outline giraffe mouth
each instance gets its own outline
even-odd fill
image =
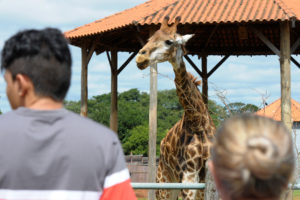
[[[148,67],[149,63],[149,61],[147,60],[144,61],[139,63],[137,61],[137,67],[142,70]]]

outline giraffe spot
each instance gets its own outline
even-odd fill
[[[157,176],[159,179],[162,177],[160,173],[158,173]]]
[[[174,148],[175,146],[175,138],[173,137],[171,141],[171,144]]]
[[[203,154],[202,152],[203,158],[207,158],[209,154],[208,150],[208,146],[203,146]]]
[[[195,165],[193,161],[188,161],[187,164],[190,168],[195,169]]]
[[[196,155],[196,151],[192,148],[190,150],[189,148],[189,153],[190,157],[194,157]]]
[[[183,172],[181,171],[179,175],[180,181],[182,180],[183,176]]]

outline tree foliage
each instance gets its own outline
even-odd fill
[[[129,90],[118,94],[118,135],[122,143],[125,154],[131,154],[129,153],[147,155],[148,151],[149,115],[149,93],[141,92],[137,89],[131,89]],[[159,144],[170,128],[175,125],[178,120],[180,120],[183,114],[183,109],[179,101],[175,89],[167,90],[158,91],[157,128],[157,154],[159,154]],[[215,101],[209,100],[208,107],[210,115],[216,127],[220,125],[223,120],[233,114],[244,112],[254,112],[258,110],[257,106],[250,104],[245,104],[240,102],[228,104],[226,108],[216,103]],[[88,100],[88,117],[109,127],[111,102],[111,94],[109,93],[92,97],[92,98]],[[80,101],[65,101],[64,104],[66,108],[76,113],[80,113]]]

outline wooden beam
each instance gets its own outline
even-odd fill
[[[157,64],[152,64],[154,65],[150,65],[150,95],[149,116],[149,127],[148,156],[148,182],[156,182],[156,152],[157,130]],[[148,200],[155,200],[155,191],[153,190],[149,190],[148,193]],[[154,33],[155,29],[151,29],[149,33],[150,38]]]
[[[207,65],[207,56],[202,56],[202,75],[203,73],[202,82],[202,97],[205,104],[208,105],[208,82]]]
[[[137,52],[133,52],[130,56],[122,65],[117,71],[117,75],[119,75],[119,73],[121,73],[124,68],[129,64],[132,59],[136,56]]]
[[[296,51],[300,44],[300,36],[296,41],[291,48],[291,54],[292,54]]]
[[[145,42],[140,35],[141,34],[136,33],[136,37],[142,47],[145,45]]]
[[[208,79],[222,64],[231,56],[229,55],[227,55],[221,59],[213,68],[212,71],[211,69],[207,76]]]
[[[106,51],[107,58],[109,62],[109,65],[112,66],[112,63],[111,56],[110,56],[108,51]]]
[[[94,52],[96,44],[94,41],[89,49],[84,46],[81,49],[82,56],[82,60],[81,79],[81,110],[80,115],[85,117],[87,116],[87,112],[88,106],[87,108],[88,96],[88,64]]]
[[[291,60],[300,70],[300,64],[296,61],[298,60],[295,60],[291,55]]]
[[[81,50],[82,61],[81,76],[81,110],[80,115],[86,117],[87,115],[87,106],[88,96],[87,81],[87,77],[88,73],[87,72],[88,62],[87,56],[88,58],[88,53],[86,48],[84,47],[82,47]]]
[[[118,54],[117,56],[118,52],[116,50],[112,50],[114,51],[111,51],[111,104],[110,123],[110,127],[116,134],[118,131],[118,117],[117,94],[118,72],[117,67],[118,69]]]
[[[280,50],[278,50],[278,48],[269,41],[261,32],[253,27],[249,27],[251,31],[252,30],[259,39],[260,37],[260,40],[268,46],[274,53],[275,54],[279,56],[280,56]]]
[[[155,182],[156,180],[156,151],[157,131],[157,64],[154,64],[150,66],[150,96],[149,117],[149,140],[148,145],[149,143],[149,148],[148,175],[148,182]],[[154,191],[149,191],[148,198],[148,199],[153,200],[155,200],[155,196]]]
[[[207,47],[211,40],[211,39],[215,33],[219,25],[218,23],[213,29],[208,38],[206,41],[206,43],[203,48],[202,51],[203,52],[204,52],[206,47]]]
[[[95,50],[96,44],[96,42],[93,42],[91,47],[88,52],[87,59],[87,63],[89,63],[92,56]]]
[[[291,110],[291,80],[290,59],[290,23],[287,21],[283,22],[281,22],[280,27],[280,55],[281,87],[281,117],[282,121],[291,132],[292,127]]]
[[[194,69],[203,79],[203,74],[199,69],[188,56],[189,55],[185,55],[184,57]]]

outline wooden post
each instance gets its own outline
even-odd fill
[[[218,194],[214,180],[212,175],[208,168],[208,161],[206,161],[205,169],[206,173],[205,180],[204,199],[207,200],[219,200]]]
[[[88,53],[86,48],[85,46],[81,48],[82,60],[81,78],[81,110],[80,115],[86,117],[87,115],[87,107],[88,95],[87,80],[88,76],[87,72],[88,62]]]
[[[280,60],[281,82],[281,115],[282,121],[290,131],[292,129],[291,108],[291,79],[290,58],[290,25],[288,21],[280,23],[280,32],[281,30],[280,39]]]
[[[148,158],[149,156],[148,167],[148,182],[155,182],[156,180],[156,150],[157,130],[157,64],[155,64],[150,66],[150,96],[149,117],[149,143],[148,141],[149,147],[149,153]],[[154,190],[149,190],[148,195],[148,199],[151,200],[155,200],[155,194]]]
[[[281,117],[282,121],[289,130],[292,131],[291,107],[291,79],[290,58],[290,25],[288,21],[284,21],[286,22],[281,22],[280,27],[280,61],[281,83]],[[288,200],[294,199],[292,197],[292,191],[293,190],[289,189],[282,195],[281,199]]]
[[[202,96],[203,100],[206,105],[208,104],[208,81],[207,64],[207,56],[202,56],[202,76],[203,74],[202,79]]]
[[[117,52],[118,51],[114,50],[112,51],[111,52],[111,104],[110,123],[110,128],[117,133],[118,129],[118,116],[117,95],[118,95],[117,92],[118,74],[117,65],[118,67],[117,59],[118,61]]]

